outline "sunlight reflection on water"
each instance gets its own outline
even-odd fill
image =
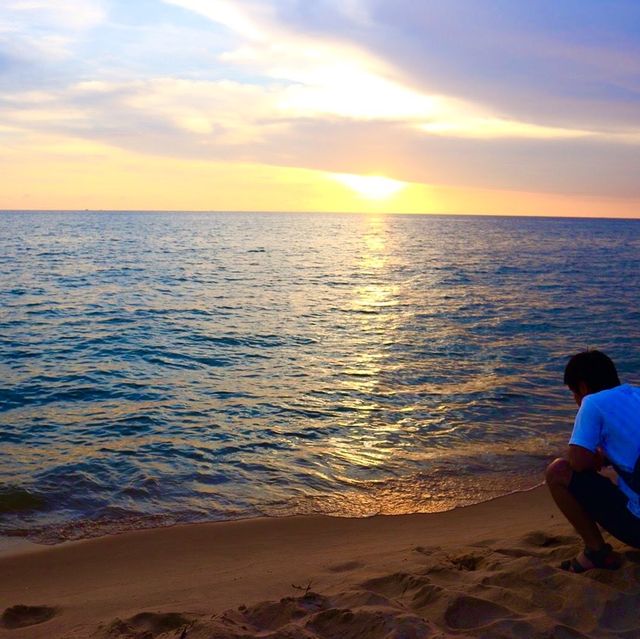
[[[609,351],[628,380],[633,381],[638,362],[640,223],[629,221],[406,216],[4,213],[0,215],[0,364],[4,384],[0,390],[0,497],[25,490],[41,507],[0,514],[0,530],[60,540],[118,529],[186,521],[311,512],[351,515],[442,510],[538,483],[545,462],[565,441],[574,409],[560,381],[566,355],[592,345]]]

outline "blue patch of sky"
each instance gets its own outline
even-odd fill
[[[576,90],[572,93],[577,97],[600,99],[604,96],[610,99],[623,103],[636,103],[640,102],[640,90],[634,89],[609,82],[586,81],[581,84],[581,91]]]
[[[513,0],[496,0],[490,4],[494,14],[506,17],[512,25],[522,29],[533,30],[552,36],[561,36],[571,42],[589,45],[598,44],[619,44],[623,39],[640,45],[640,4],[635,0],[564,0],[560,2],[553,0],[540,0],[536,2],[513,2]]]
[[[0,52],[0,74],[2,75],[7,74],[14,68],[15,64],[13,57],[1,51]]]
[[[131,26],[148,26],[168,24],[178,24],[184,28],[204,29],[212,26],[212,22],[206,18],[196,13],[175,5],[155,0],[137,0],[133,3],[129,0],[112,0],[109,9],[109,18],[114,22],[122,23]]]
[[[592,46],[611,44],[640,45],[640,3],[634,2],[580,0],[521,2],[510,0],[450,0],[446,3],[417,5],[401,0],[393,7],[379,0],[371,14],[379,24],[390,25],[395,32],[394,42],[402,47],[402,37],[421,42],[423,50],[463,50],[466,46],[485,45],[491,50],[503,49],[519,54],[519,37],[526,40],[526,50],[529,55],[535,51],[535,39],[539,38],[538,43],[539,53],[546,56],[545,48],[551,40],[567,48],[577,44]]]
[[[489,31],[498,39],[502,30],[507,36],[519,31],[530,33],[536,32],[550,36],[560,35],[574,42],[585,40],[590,44],[594,35],[598,40],[607,41],[614,37],[616,42],[621,38],[628,38],[637,43],[640,36],[640,4],[635,0],[541,0],[531,2],[508,0],[450,0],[446,3],[430,3],[411,7],[408,3],[404,7],[389,6],[382,0],[373,3],[379,14],[391,10],[411,31],[411,23],[405,19],[416,14],[422,15],[421,27],[428,23],[438,26],[457,24],[461,31],[467,30],[471,35]]]
[[[103,79],[112,81],[169,77],[185,79],[214,81],[226,79],[244,83],[268,84],[269,80],[240,65],[222,62],[219,55],[238,47],[239,43],[236,35],[227,28],[195,13],[176,6],[153,0],[138,0],[134,3],[117,0],[110,4],[106,22],[93,29],[75,44],[74,59],[64,62],[79,80]]]
[[[185,78],[212,79],[225,76],[218,63],[219,55],[233,46],[233,40],[226,29],[183,9],[152,0],[138,0],[134,3],[118,1],[110,3],[107,21],[94,30],[78,45],[76,57],[85,63],[85,73],[91,73],[92,77],[125,80],[135,78],[176,76]]]
[[[362,28],[358,21],[353,19],[340,3],[333,0],[314,0],[314,2],[295,0],[288,0],[284,2],[275,2],[275,13],[280,21],[294,28],[308,33],[321,34],[328,36],[342,36],[347,35]]]
[[[62,65],[58,59],[48,59],[44,57],[38,59],[33,56],[27,57],[23,55],[8,53],[0,51],[0,90],[4,97],[17,92],[33,90],[52,90],[57,89],[67,81],[71,81],[75,76],[75,72],[67,66],[66,62]]]

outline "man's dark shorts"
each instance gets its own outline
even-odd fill
[[[607,478],[593,471],[580,472],[574,472],[568,489],[592,518],[603,528],[613,536],[627,545],[640,548],[640,518],[634,516],[627,508],[628,498],[620,489]]]

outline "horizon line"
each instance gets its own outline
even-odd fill
[[[332,211],[310,210],[287,211],[279,210],[257,210],[241,209],[235,210],[217,209],[35,209],[1,208],[0,214],[13,213],[164,213],[191,214],[227,214],[306,215],[329,215],[374,216],[384,215],[403,216],[458,217],[526,218],[562,219],[617,220],[640,221],[640,211],[637,217],[592,215],[522,214],[496,213],[424,212],[415,213],[384,211],[364,211],[360,212],[348,211]]]

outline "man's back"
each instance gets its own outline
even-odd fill
[[[585,396],[576,417],[574,429],[569,443],[583,447],[593,452],[598,448],[602,449],[606,457],[615,465],[627,471],[632,471],[640,455],[640,388],[626,384]],[[640,499],[624,482],[620,482],[620,487],[630,499],[629,509],[640,517]]]

